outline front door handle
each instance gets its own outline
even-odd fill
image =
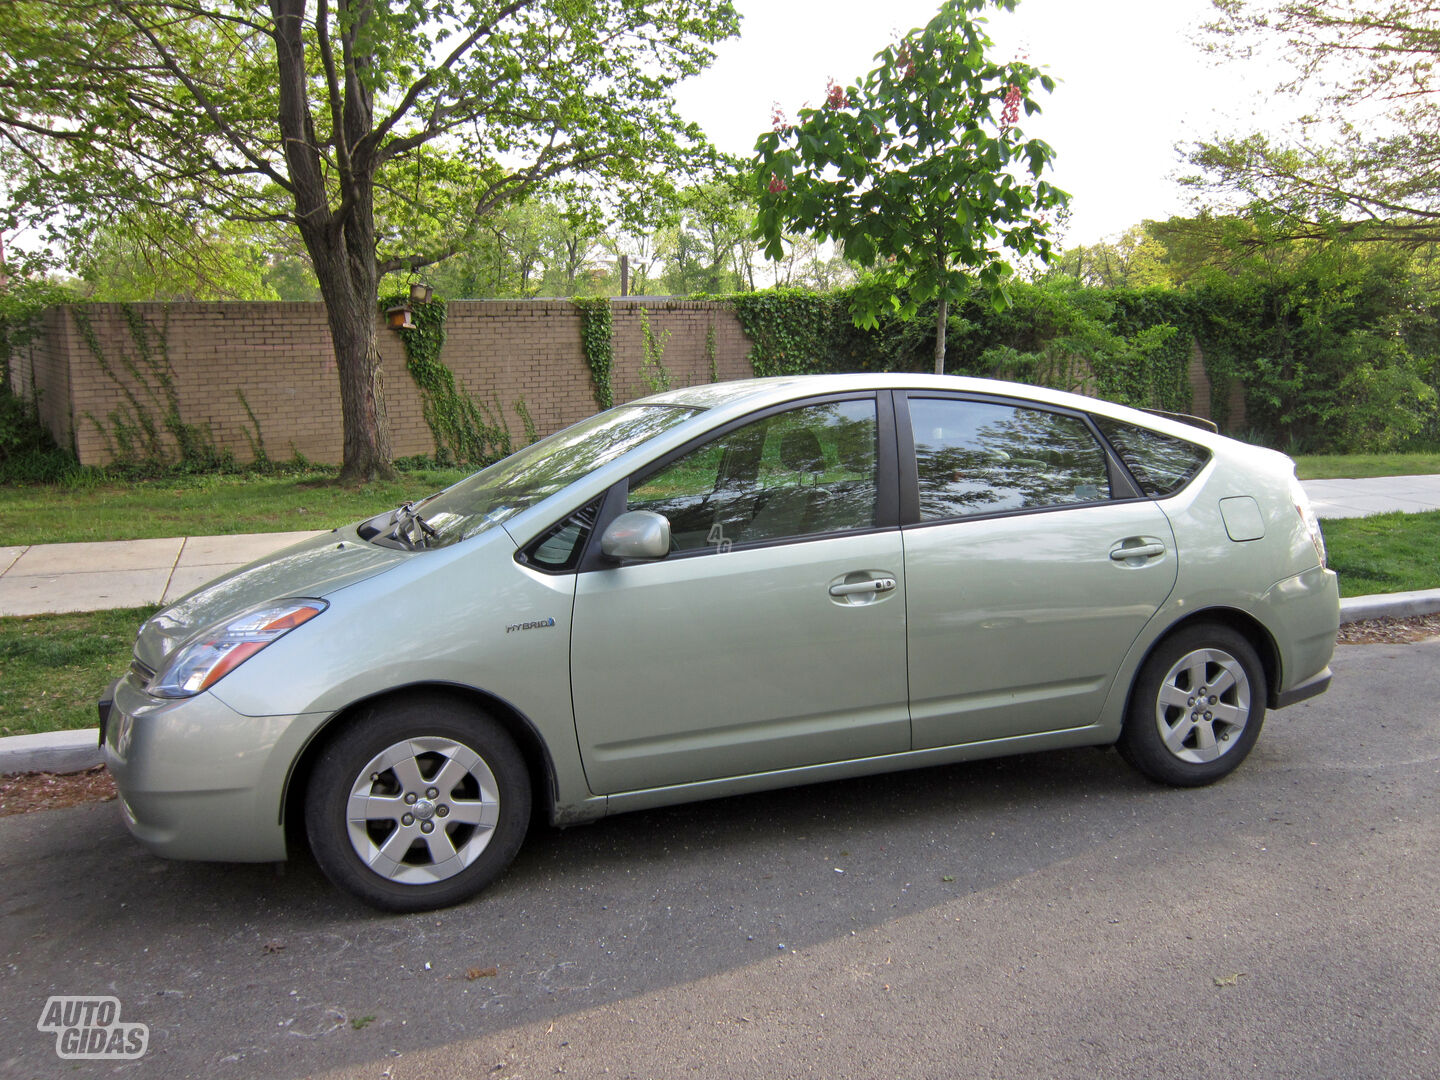
[[[1130,547],[1118,547],[1110,551],[1110,559],[1117,561],[1123,561],[1158,557],[1165,554],[1166,548],[1162,543],[1149,543]]]
[[[871,594],[890,591],[897,587],[897,580],[888,576],[859,582],[834,584],[829,587],[829,594],[834,597],[842,597],[863,594]]]

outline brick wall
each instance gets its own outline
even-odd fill
[[[163,341],[183,421],[208,428],[217,444],[248,460],[254,428],[240,395],[255,413],[267,453],[278,460],[298,452],[315,461],[339,463],[342,447],[338,381],[323,305],[302,303],[130,304],[147,329],[153,352]],[[518,446],[524,442],[524,426],[516,407],[522,399],[542,436],[592,414],[597,410],[588,366],[581,347],[579,310],[567,300],[463,301],[449,303],[443,359],[462,387],[499,412]],[[24,393],[32,383],[40,395],[42,419],[62,445],[73,444],[82,463],[102,463],[112,456],[112,413],[134,412],[126,391],[158,422],[166,407],[165,395],[146,367],[122,305],[94,304],[82,309],[109,367],[109,374],[96,360],[69,308],[45,311],[41,333],[11,359],[11,384]],[[641,373],[640,306],[645,305],[654,334],[671,333],[662,359],[677,387],[711,380],[706,341],[713,324],[718,378],[747,378],[749,344],[734,313],[720,305],[690,301],[618,300],[614,303],[615,368],[612,380],[617,403],[650,393]],[[406,371],[402,340],[382,325],[379,332],[386,400],[396,456],[434,452],[434,441],[423,419],[421,395]]]
[[[131,304],[148,329],[151,343],[164,342],[183,421],[208,428],[217,445],[247,460],[254,429],[240,395],[257,417],[266,452],[277,460],[297,452],[317,462],[339,463],[342,450],[338,381],[323,305],[308,303]],[[524,426],[516,406],[523,401],[542,436],[596,412],[590,372],[581,347],[581,312],[568,300],[450,302],[443,359],[462,387],[501,415],[517,446],[524,442]],[[21,393],[38,390],[42,420],[62,445],[74,445],[82,463],[103,463],[111,457],[111,413],[131,409],[126,390],[159,421],[166,402],[153,378],[137,382],[130,370],[144,365],[122,305],[98,304],[82,308],[114,378],[99,365],[69,308],[44,311],[36,334],[12,353],[10,385]],[[749,343],[734,312],[717,303],[630,297],[612,301],[615,360],[612,383],[617,404],[650,393],[642,371],[642,307],[656,337],[669,333],[662,356],[674,388],[711,381],[707,341],[713,328],[716,376],[721,380],[750,377]],[[421,395],[406,371],[400,336],[382,326],[378,331],[394,453],[399,456],[434,452],[433,439],[423,419]],[[1198,347],[1191,356],[1192,411],[1211,416],[1210,385]],[[1243,393],[1232,387],[1229,428],[1244,428]]]
[[[42,422],[61,446],[70,444],[71,433],[69,342],[70,321],[64,309],[45,310],[31,325],[13,334],[8,374],[10,389],[21,396],[38,398],[38,410]]]
[[[1212,398],[1212,386],[1204,365],[1204,358],[1198,343],[1192,343],[1192,347],[1188,373],[1192,394],[1191,413],[1212,420],[1216,412]],[[1225,428],[1227,432],[1244,431],[1246,419],[1244,389],[1238,382],[1232,382],[1228,397],[1228,409]]]

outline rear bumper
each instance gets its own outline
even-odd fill
[[[1298,685],[1276,695],[1272,708],[1281,709],[1317,696],[1325,692],[1329,687],[1332,680],[1332,671],[1328,665],[1321,671]]]
[[[1268,591],[1263,601],[1261,619],[1270,629],[1279,650],[1281,680],[1271,688],[1267,705],[1274,710],[1323,694],[1331,682],[1330,663],[1334,652],[1339,622],[1339,596],[1338,577],[1334,572],[1317,566],[1280,582]]]

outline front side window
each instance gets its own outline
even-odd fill
[[[874,527],[876,512],[876,404],[870,399],[800,407],[765,417],[714,439],[646,477],[632,481],[626,509],[662,513],[671,523],[672,543],[676,550],[727,549],[733,545]]]
[[[917,459],[920,517],[926,521],[1088,503],[1110,498],[1110,486],[1106,455],[1088,425],[1082,419],[1037,408],[939,398],[910,398],[909,405]]]

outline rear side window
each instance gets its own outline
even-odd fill
[[[1096,424],[1121,458],[1145,494],[1154,497],[1163,497],[1179,492],[1209,460],[1211,454],[1205,448],[1160,432],[1100,416],[1094,416]]]
[[[910,398],[909,405],[916,452],[920,517],[924,521],[1089,503],[1111,498],[1106,454],[1084,419],[1027,407],[952,399]]]

